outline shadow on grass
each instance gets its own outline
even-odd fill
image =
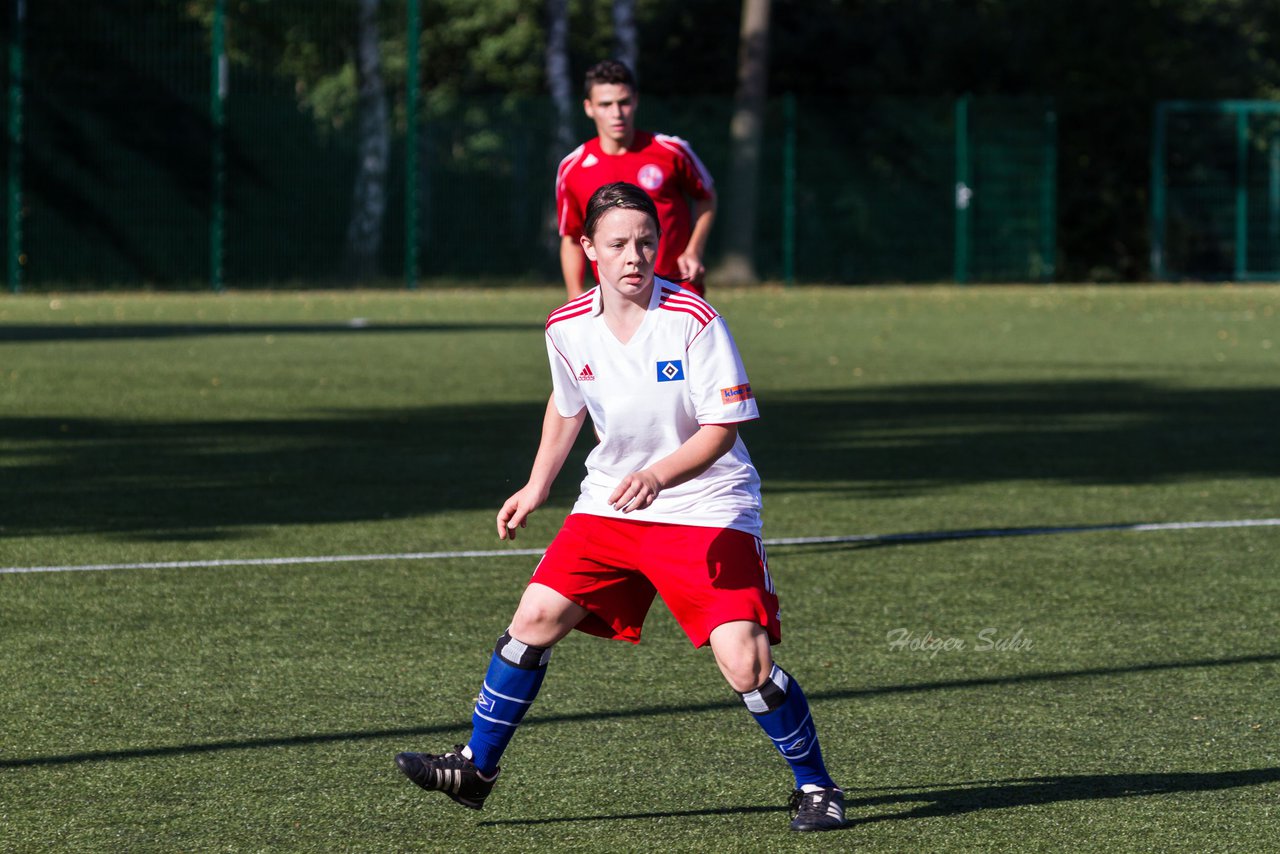
[[[531,819],[502,819],[476,822],[478,826],[526,826],[581,822],[639,820],[647,820],[667,818],[683,818],[703,816],[720,816],[771,813],[787,810],[787,806],[769,805],[759,805],[688,810],[598,814],[578,816],[561,816]]]
[[[854,391],[776,393],[761,397],[762,419],[743,429],[768,491],[843,489],[873,496],[920,493],[960,485],[1002,481],[1054,481],[1078,484],[1149,484],[1210,477],[1272,477],[1280,475],[1280,457],[1266,448],[1280,414],[1280,387],[1201,389],[1119,380],[910,386]]]
[[[541,404],[489,404],[380,411],[342,410],[291,419],[168,422],[64,417],[0,417],[0,449],[7,463],[0,484],[0,537],[95,533],[147,540],[215,540],[257,526],[412,518],[444,510],[493,509],[525,479],[536,449],[543,410]],[[1274,452],[1275,423],[1280,422],[1280,388],[1197,389],[1118,381],[912,386],[861,391],[770,393],[762,397],[763,419],[743,428],[768,494],[790,491],[849,494],[870,498],[934,492],[985,482],[1058,482],[1070,484],[1152,484],[1226,477],[1279,477],[1280,455]],[[586,430],[557,487],[557,495],[572,495],[591,432]]]
[[[1097,800],[1194,792],[1203,792],[1280,782],[1280,768],[1273,767],[1235,771],[1074,775],[1021,778],[922,788],[888,794],[849,798],[845,805],[849,811],[900,804],[917,804],[907,811],[854,818],[852,824],[863,824],[881,821],[948,816],[981,810],[1043,805],[1067,801]]]
[[[291,335],[379,334],[537,331],[543,328],[543,323],[454,322],[444,323],[383,323],[356,318],[350,321],[337,321],[329,323],[194,323],[190,324],[146,323],[129,324],[111,323],[64,324],[6,324],[0,327],[0,343],[42,343],[76,341],[121,340],[153,340],[192,337]]]
[[[526,479],[537,445],[544,404],[443,407],[390,413],[342,412],[302,419],[159,422],[80,418],[0,418],[0,447],[8,446],[6,474],[0,481],[0,537],[102,533],[138,540],[183,541],[230,539],[253,527],[410,518],[441,511],[497,506]],[[577,479],[565,477],[554,494],[570,494]],[[571,464],[581,467],[585,444]]]
[[[847,829],[876,822],[944,817],[985,810],[1047,805],[1055,803],[1215,791],[1280,782],[1280,767],[1218,772],[1195,772],[1048,776],[918,788],[890,794],[858,797],[846,789]],[[717,809],[632,813],[600,813],[592,815],[485,821],[481,825],[534,825],[577,822],[632,820],[774,812],[786,809],[780,806],[752,806]],[[877,815],[856,815],[871,809],[916,804],[908,810]]]
[[[203,754],[237,750],[282,748],[341,742],[451,735],[469,728],[469,721],[429,726],[313,734],[272,738],[88,752],[73,754],[23,758],[0,758],[0,769],[64,765],[100,761],[110,761]],[[1230,658],[1147,663],[1120,667],[1054,671],[983,678],[950,680],[846,690],[807,692],[811,701],[833,701],[944,690],[1006,686],[1040,682],[1174,670],[1245,665],[1280,662],[1280,654],[1257,654]],[[608,711],[531,717],[521,724],[522,728],[587,721],[684,715],[742,709],[738,700],[693,705],[648,707]]]

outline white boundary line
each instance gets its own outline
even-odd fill
[[[878,534],[765,539],[766,546],[842,544],[889,544],[1022,536],[1104,532],[1143,532],[1280,526],[1280,518],[1158,523],[1112,524],[1081,526],[974,529],[877,535]],[[495,550],[450,551],[324,556],[229,559],[55,566],[0,567],[0,574],[51,573],[149,569],[308,565],[338,563],[356,563],[398,560],[402,561],[525,556],[540,556],[545,549],[501,549]]]
[[[1146,532],[1203,529],[1280,526],[1280,518],[1158,523],[1108,524],[1077,526],[972,529],[880,535],[861,535],[824,537],[782,538],[765,541],[767,545],[802,545],[832,543],[898,543],[1040,535],[1105,532]]]
[[[432,560],[436,559],[541,555],[545,549],[515,549],[511,550],[426,552],[410,553],[262,558],[228,559],[85,565],[14,567],[0,568],[0,574],[39,573],[141,569],[188,568],[208,568],[250,566],[275,566],[370,562],[396,560]]]

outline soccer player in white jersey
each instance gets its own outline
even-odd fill
[[[660,229],[655,205],[641,187],[620,181],[597,189],[588,203],[582,246],[599,271],[600,285],[550,314],[545,331],[554,388],[543,419],[542,436],[527,484],[507,500],[495,518],[500,539],[513,539],[530,514],[543,504],[588,415],[600,440],[588,457],[579,499],[535,570],[506,632],[499,638],[474,709],[469,742],[443,754],[399,753],[396,764],[415,783],[479,810],[498,779],[500,757],[542,684],[554,645],[573,630],[638,643],[643,621],[655,595],[659,593],[695,648],[709,644],[720,670],[795,773],[792,830],[830,830],[844,825],[843,794],[826,770],[806,698],[795,679],[772,660],[771,647],[781,640],[778,607],[761,540],[759,479],[737,427],[759,416],[746,373],[725,321],[699,296],[653,276]]]

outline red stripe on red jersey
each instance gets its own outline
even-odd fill
[[[566,222],[568,218],[569,210],[568,200],[565,196],[567,182],[569,173],[584,159],[586,148],[584,143],[575,149],[560,162],[557,171],[554,193],[560,211],[558,219],[558,233],[560,237],[571,236],[566,234]]]
[[[686,140],[677,136],[661,134],[654,134],[654,141],[665,148],[685,157],[694,166],[694,170],[703,184],[705,190],[710,191],[714,186],[713,178]]]
[[[558,195],[561,192],[567,172],[582,158],[585,151],[585,145],[580,145],[561,160],[557,170],[556,185],[556,191]]]

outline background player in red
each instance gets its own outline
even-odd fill
[[[596,125],[597,136],[572,151],[559,165],[556,183],[556,200],[561,241],[560,261],[569,299],[583,294],[588,262],[580,243],[587,202],[598,187],[622,180],[645,188],[657,207],[662,234],[656,266],[657,276],[681,284],[700,294],[704,293],[704,255],[717,204],[712,178],[687,142],[680,138],[635,129],[638,94],[633,75],[624,63],[606,59],[586,71],[584,110]]]
[[[469,742],[441,755],[401,752],[395,762],[415,784],[480,810],[498,778],[500,758],[543,683],[554,646],[573,630],[637,643],[654,595],[660,595],[694,647],[709,646],[719,669],[790,767],[795,779],[792,830],[817,831],[844,827],[843,794],[827,771],[806,697],[794,678],[773,661],[771,647],[781,640],[778,606],[761,537],[759,478],[737,428],[759,414],[737,347],[722,317],[700,297],[653,276],[660,233],[655,205],[640,187],[621,182],[602,186],[589,200],[582,247],[597,265],[601,286],[551,312],[545,330],[553,387],[528,483],[506,501],[496,517],[499,538],[510,540],[544,501],[588,416],[597,436],[577,503],[535,569],[506,632],[498,640],[476,701]]]

